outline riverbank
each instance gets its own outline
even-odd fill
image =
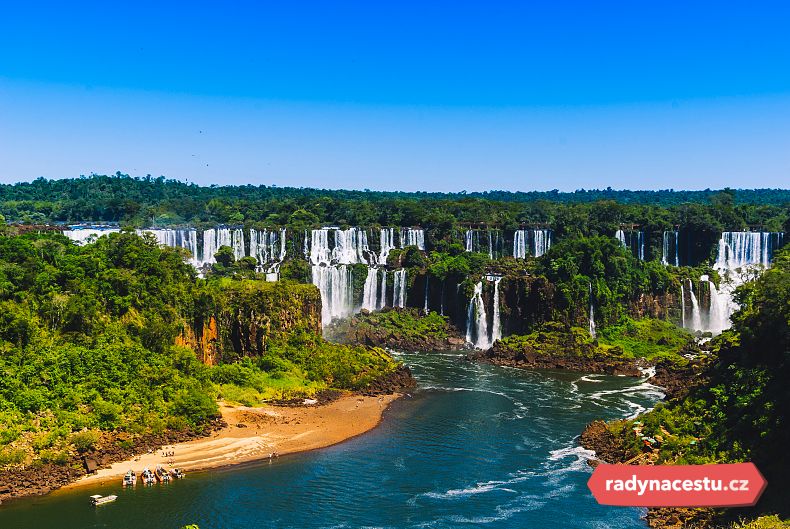
[[[220,410],[227,425],[208,437],[171,445],[111,465],[65,486],[61,490],[120,481],[123,474],[131,468],[139,473],[145,467],[154,468],[158,465],[190,471],[198,471],[256,461],[276,456],[322,448],[336,444],[371,430],[378,425],[387,406],[401,395],[398,394],[375,396],[345,395],[325,405],[297,407],[287,406],[264,406],[260,407],[232,406],[221,402]]]

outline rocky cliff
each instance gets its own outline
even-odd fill
[[[175,343],[194,349],[201,361],[209,365],[215,365],[219,362],[229,362],[245,356],[259,356],[265,354],[269,342],[299,331],[321,334],[321,301],[318,289],[312,285],[283,282],[271,283],[256,281],[227,281],[207,291],[194,317],[188,319]]]

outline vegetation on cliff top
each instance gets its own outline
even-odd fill
[[[501,353],[524,354],[529,353],[560,358],[567,356],[585,358],[628,360],[643,359],[651,363],[667,360],[679,365],[688,363],[681,353],[694,348],[692,334],[666,321],[651,319],[635,320],[625,317],[618,324],[602,330],[594,340],[587,329],[579,327],[569,327],[555,322],[546,324],[534,332],[523,335],[511,335],[497,341],[496,350]]]
[[[458,339],[459,334],[446,317],[434,311],[426,314],[414,308],[388,309],[375,312],[363,312],[349,319],[335,323],[328,330],[331,337],[341,342],[360,343],[398,348],[427,350],[446,349],[452,346],[451,339]],[[460,346],[456,342],[455,347]]]

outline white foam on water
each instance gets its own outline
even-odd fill
[[[581,471],[589,469],[588,461],[595,458],[595,452],[587,449],[581,446],[571,446],[553,450],[549,454],[548,461],[559,461],[568,458],[576,458],[566,467],[560,469],[561,472],[576,471]]]

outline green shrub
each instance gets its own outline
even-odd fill
[[[82,453],[92,449],[97,445],[101,437],[98,431],[86,430],[72,435],[71,442],[78,452]]]

